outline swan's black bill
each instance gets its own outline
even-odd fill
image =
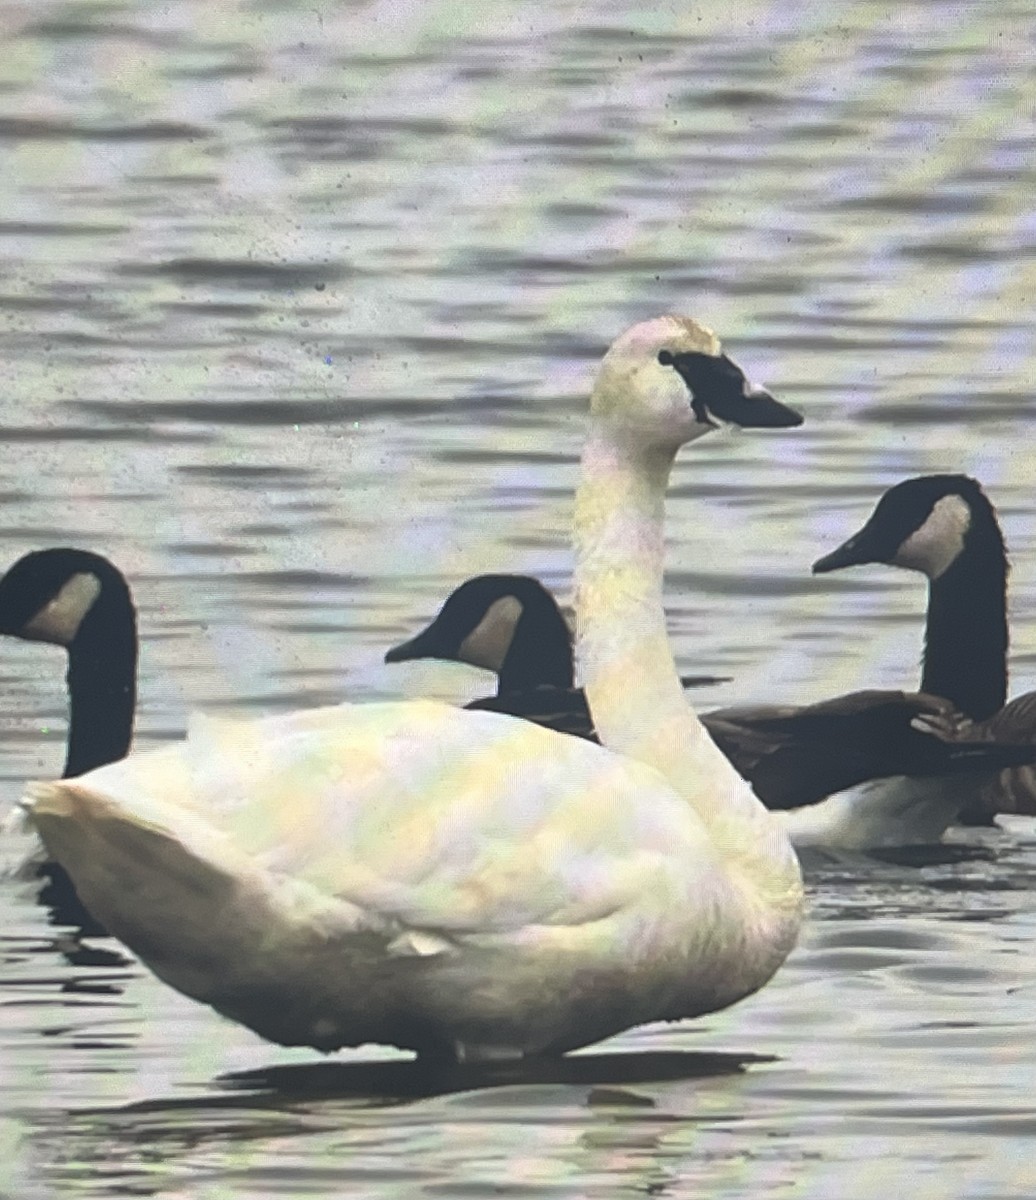
[[[674,353],[664,350],[657,357],[662,366],[672,366],[679,374],[690,391],[692,410],[700,423],[713,425],[718,421],[737,425],[746,428],[786,428],[800,426],[804,419],[799,413],[778,401],[765,389],[752,384],[738,365],[726,355],[716,356],[696,352]]]

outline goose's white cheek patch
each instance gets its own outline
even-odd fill
[[[517,624],[522,614],[522,605],[516,597],[508,595],[499,598],[491,604],[480,622],[460,645],[457,657],[461,661],[471,665],[499,672],[510,648]]]
[[[958,495],[947,495],[937,501],[925,522],[903,542],[892,561],[895,565],[920,571],[933,580],[939,578],[961,554],[971,521],[970,509],[965,501]]]
[[[52,600],[31,619],[22,629],[19,636],[26,640],[34,640],[68,647],[75,638],[82,622],[96,600],[101,590],[100,580],[90,572],[80,572],[71,577]]]

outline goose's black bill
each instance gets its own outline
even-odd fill
[[[414,637],[391,648],[385,654],[384,659],[385,663],[396,663],[415,659],[448,657],[438,637],[432,635],[434,625]]]
[[[812,566],[812,574],[830,573],[851,566],[884,561],[885,557],[873,543],[871,539],[865,536],[865,531],[861,531],[828,554],[816,560]]]

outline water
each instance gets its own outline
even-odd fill
[[[481,694],[487,680],[462,668],[381,665],[382,651],[431,615],[448,589],[475,571],[531,570],[565,595],[571,564],[567,533],[587,383],[600,350],[631,321],[669,309],[693,313],[719,329],[737,360],[808,417],[802,431],[734,437],[688,450],[677,467],[670,510],[669,607],[680,669],[734,676],[701,703],[819,699],[853,687],[914,684],[924,597],[918,580],[877,569],[812,580],[808,564],[857,527],[882,489],[911,473],[959,469],[979,476],[999,506],[1011,550],[1014,690],[1033,686],[1033,521],[1033,15],[1023,3],[720,4],[639,12],[605,0],[553,4],[99,3],[0,6],[7,50],[0,67],[0,348],[4,364],[0,537],[7,560],[41,545],[80,544],[109,553],[133,579],[143,636],[139,745],[178,734],[191,708],[255,714],[347,697]],[[106,941],[78,951],[13,882],[0,883],[0,1193],[16,1196],[687,1196],[1024,1197],[1033,1191],[1036,829],[1020,818],[1002,832],[961,834],[959,852],[925,865],[821,857],[807,864],[813,911],[799,948],[770,988],[737,1008],[693,1024],[632,1031],[549,1071],[421,1076],[389,1050],[319,1055],[273,1048],[165,989]],[[59,771],[64,733],[63,660],[53,648],[11,642],[0,659],[0,786],[7,805],[26,779]]]

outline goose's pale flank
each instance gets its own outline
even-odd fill
[[[244,722],[193,721],[184,742],[100,768],[78,780],[32,786],[24,802],[52,854],[67,867],[87,905],[165,981],[273,1040],[328,1049],[374,1041],[462,1059],[562,1053],[642,1022],[690,1017],[726,1006],[763,986],[788,954],[801,921],[802,885],[797,859],[783,832],[717,750],[686,703],[669,651],[661,602],[663,490],[677,449],[723,422],[786,427],[802,419],[744,380],[710,331],[690,320],[667,316],[635,327],[610,347],[596,379],[574,525],[578,565],[577,646],[601,747],[506,716],[420,702],[338,706]]]
[[[76,548],[52,548],[24,554],[0,579],[0,635],[55,644],[66,649],[69,717],[64,777],[74,777],[125,756],[132,741],[136,697],[137,643],[136,615],[128,585],[120,572],[104,556]],[[66,872],[56,862],[39,863],[39,872],[46,881],[40,896],[59,923],[77,925],[90,933],[101,932],[78,899]]]
[[[918,571],[930,581],[922,666],[922,689],[948,698],[975,723],[968,737],[995,743],[1036,743],[1036,693],[1029,693],[1005,704],[1008,686],[1007,553],[995,510],[978,481],[961,474],[920,476],[903,481],[884,493],[864,526],[838,548],[815,562],[813,572],[824,573],[868,563],[881,563]],[[986,824],[996,812],[1036,814],[1036,769],[1018,765],[982,782],[978,795],[969,799],[963,815],[969,821]]]
[[[965,776],[964,783],[947,782],[942,786],[975,788],[1005,764],[1032,761],[1034,746],[983,743],[947,700],[927,695],[868,690],[812,705],[735,706],[700,715],[700,720],[720,749],[770,809],[800,810],[870,781],[896,776]],[[469,708],[509,713],[563,732],[592,739],[595,735],[584,693],[575,687],[570,633],[553,596],[535,578],[492,574],[467,581],[450,594],[434,621],[416,636],[386,653],[389,663],[423,656],[465,661],[498,672],[497,695],[470,702]],[[886,844],[918,839],[919,829],[881,808],[866,820],[852,809],[869,794],[838,800],[839,822],[816,819],[830,809],[787,817],[794,836],[810,844],[830,838],[833,845]]]

